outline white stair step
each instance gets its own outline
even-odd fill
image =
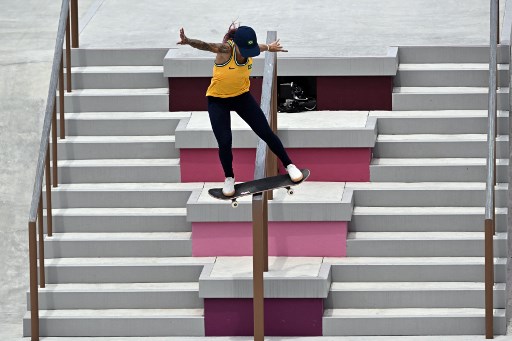
[[[50,284],[43,288],[39,289],[39,309],[44,310],[71,309],[191,309],[203,307],[203,301],[199,297],[199,284],[195,282],[181,282],[177,283],[89,283]],[[30,311],[30,296],[27,292],[28,309]]]
[[[209,264],[215,262],[215,257],[145,257],[133,258],[129,257],[107,258],[91,258],[69,258],[47,259],[45,262],[47,284],[82,283],[142,283],[197,282],[205,264]]]
[[[147,232],[143,233],[64,233],[62,234],[56,233],[51,237],[45,237],[45,256],[51,258],[69,258],[92,257],[175,257],[192,256],[192,245],[191,232]]]
[[[163,74],[163,66],[90,66],[86,67],[72,67],[72,83],[73,89],[92,89],[127,88],[163,88],[168,86],[168,81]]]
[[[482,335],[438,335],[434,336],[372,336],[370,340],[367,336],[311,336],[287,338],[278,336],[274,337],[268,336],[264,337],[266,341],[283,341],[287,340],[294,341],[482,341]],[[251,336],[241,337],[215,337],[215,338],[204,336],[202,337],[125,337],[121,338],[111,337],[85,338],[78,337],[74,338],[45,337],[40,339],[43,341],[129,341],[209,341],[213,340],[218,341],[252,341],[255,339]],[[495,335],[494,340],[499,341],[508,341],[511,339],[507,336]],[[23,341],[29,341],[29,338],[22,338]]]
[[[443,207],[387,206],[380,207],[376,206],[369,207],[365,206],[354,206],[352,219],[349,224],[350,231],[357,232],[473,232],[480,232],[484,230],[485,211],[485,207],[453,207],[447,206]],[[505,232],[507,229],[507,208],[496,208],[496,228],[498,232]],[[385,201],[385,196],[380,199]]]
[[[371,181],[396,182],[454,182],[458,181],[467,182],[486,182],[486,158],[410,158],[406,159],[402,158],[376,158],[371,161],[370,168],[370,175]],[[508,159],[497,159],[497,182],[508,182],[507,170],[508,166]]]
[[[58,156],[59,160],[81,160],[94,159],[133,158],[140,159],[179,158],[179,151],[175,147],[175,136],[167,135],[163,136],[69,136],[64,139],[58,139]]]
[[[476,158],[485,158],[488,153],[487,134],[409,134],[407,135],[379,135],[373,152],[375,158]],[[509,152],[509,145],[508,136],[498,135],[496,141],[496,154],[498,158],[508,158]]]
[[[98,49],[88,47],[84,48],[74,48],[71,50],[72,56],[72,66],[155,66],[161,67],[163,59],[168,52],[170,48],[124,48],[106,49],[102,48]]]
[[[484,278],[484,259],[483,254],[479,257],[421,257],[417,256],[413,257],[353,257],[325,258],[323,262],[331,264],[332,282],[482,282]],[[506,258],[495,258],[495,283],[501,283],[506,281],[505,271],[506,267]]]
[[[473,182],[428,182],[414,183],[392,182],[372,182],[364,183],[350,182],[346,184],[346,188],[354,191],[355,202],[356,206],[367,207],[421,207],[425,206],[430,207],[483,207],[485,204],[485,183]],[[507,196],[508,184],[504,183],[498,183],[496,187],[496,207],[503,207],[507,205]]]
[[[65,92],[65,112],[120,112],[125,111],[129,112],[150,111],[162,112],[169,109],[169,92],[168,88],[156,88],[152,89],[77,89],[70,93]]]
[[[39,310],[40,324],[40,332],[42,336],[68,336],[72,337],[83,336],[199,336],[204,335],[204,314],[203,309],[123,309],[101,310],[43,310]],[[24,320],[24,336],[30,336],[30,313],[26,313]]]
[[[116,183],[82,184],[64,184],[52,189],[52,208],[185,208],[192,191],[203,189],[204,183]],[[43,196],[44,208],[46,208],[46,188],[43,188]]]
[[[191,224],[186,220],[187,214],[186,208],[129,208],[76,208],[52,209],[53,221],[53,231],[56,233],[99,233],[108,232],[112,233],[139,232],[180,232],[191,231]],[[44,215],[46,221],[46,209]]]
[[[480,134],[487,134],[488,114],[487,110],[422,110],[420,111],[371,111],[368,116],[377,118],[378,128],[379,134]],[[505,135],[508,134],[508,111],[499,111],[497,123],[499,134]]]
[[[323,335],[330,335],[443,335],[452,334],[456,335],[465,334],[485,334],[485,309],[467,308],[453,308],[449,309],[431,308],[409,308],[407,309],[330,309],[325,312],[323,320]],[[505,309],[495,309],[494,314],[494,334],[506,334]]]
[[[82,112],[80,113],[65,113],[66,129],[66,136],[148,136],[173,135],[177,126],[181,120],[190,117],[190,113],[182,112]],[[60,135],[60,113],[58,116],[58,130]]]
[[[457,110],[483,110],[488,108],[488,87],[395,87],[392,94],[393,110],[446,110],[450,109]],[[497,108],[500,110],[508,110],[508,88],[500,88],[497,92]]]
[[[333,282],[330,289],[329,296],[325,302],[325,308],[377,309],[382,308],[465,308],[470,307],[485,308],[485,286],[483,282]],[[496,283],[494,290],[494,308],[504,309],[506,300],[505,283]]]
[[[484,255],[484,238],[485,236],[483,232],[349,232],[347,238],[347,256],[352,257],[379,257],[377,256],[388,257],[475,257]],[[507,233],[496,233],[494,240],[494,255],[504,257],[507,253]]]
[[[434,46],[400,46],[398,50],[400,63],[489,63],[489,46],[481,45],[476,45],[472,46],[468,45]],[[497,57],[498,63],[508,63],[507,45],[497,47]]]
[[[172,182],[179,182],[181,177],[180,174],[179,159],[104,159],[100,160],[63,160],[58,162],[59,183],[108,183],[161,182],[165,183]]]
[[[488,86],[489,71],[489,67],[488,63],[434,63],[430,64],[400,64],[398,70],[397,75],[394,80],[395,85],[405,87],[413,86],[420,87],[451,87],[455,86],[482,87]],[[508,65],[498,64],[498,78],[499,86],[508,86]]]

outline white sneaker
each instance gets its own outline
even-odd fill
[[[235,183],[235,179],[232,177],[227,177],[225,180],[222,192],[226,196],[233,196],[235,192],[235,188],[234,187]]]
[[[293,182],[298,182],[303,179],[303,175],[301,171],[293,164],[291,164],[287,166],[286,169],[290,177]]]

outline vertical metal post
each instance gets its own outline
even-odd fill
[[[271,193],[273,192],[269,191],[268,192],[264,192],[263,197],[264,202],[263,205],[262,219],[263,219],[262,233],[263,239],[262,244],[263,270],[264,272],[268,272],[268,203],[269,197]]]
[[[37,219],[39,236],[39,282],[41,288],[45,288],[45,263],[44,242],[43,219],[43,201],[42,190],[41,192],[38,209],[38,215]]]
[[[492,135],[491,135],[494,146],[494,151],[496,151],[497,113],[497,45],[499,37],[499,30],[498,26],[499,20],[499,5],[498,0],[490,0],[490,11],[491,15],[490,20],[490,48],[489,71],[489,85],[488,104],[489,116],[493,116],[491,121],[495,126],[488,128],[494,130]],[[494,165],[493,174],[493,198],[495,195],[494,193],[497,180],[497,171],[496,152],[494,152],[492,161]],[[495,221],[495,202],[492,207],[493,211],[493,221]],[[495,229],[493,226],[493,234],[495,233]]]
[[[264,262],[263,246],[264,240],[264,233],[263,233],[265,221],[264,214],[265,210],[264,208],[268,203],[265,193],[257,195],[254,195],[252,205],[253,213],[253,303],[254,325],[254,341],[264,341]]]
[[[79,32],[78,11],[78,1],[76,0],[71,0],[71,17],[72,43],[72,47],[75,48],[79,48]]]
[[[68,9],[68,14],[66,28],[66,32],[65,36],[66,40],[66,76],[67,84],[66,88],[68,93],[72,91],[72,86],[71,69],[72,65],[71,60],[71,40],[70,19],[70,12]]]
[[[37,257],[36,222],[29,222],[29,247],[30,289],[31,317],[31,341],[39,341],[39,317],[38,294],[37,262]]]
[[[493,235],[494,223],[491,219],[486,219],[485,222],[485,310],[486,332],[486,339],[494,339],[493,324],[493,298],[494,276],[494,266],[493,259],[494,255],[493,250]]]
[[[64,59],[61,55],[61,59],[59,75],[59,96],[60,102],[59,100],[60,114],[60,139],[65,139],[65,117],[64,113],[65,109],[64,83]]]
[[[50,163],[50,151],[49,146],[48,146],[45,165],[46,167],[45,171],[46,177],[46,181],[47,211],[47,234],[50,238],[53,234],[52,229],[53,231],[52,224],[52,209],[51,190],[51,186]]]
[[[56,102],[54,105],[52,116],[52,158],[53,164],[52,162],[53,174],[53,187],[57,187],[58,185],[58,157],[57,146],[58,148],[57,139],[57,111]]]

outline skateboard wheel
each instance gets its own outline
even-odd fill
[[[231,205],[233,208],[237,208],[238,206],[238,202],[235,200],[233,200]]]

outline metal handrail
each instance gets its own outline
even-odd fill
[[[45,176],[46,189],[47,225],[47,234],[50,238],[53,232],[52,221],[51,190],[52,182],[54,187],[58,186],[57,167],[57,129],[60,129],[60,136],[61,140],[65,138],[64,95],[65,86],[68,92],[72,91],[71,76],[71,62],[70,31],[78,33],[78,19],[70,23],[70,1],[74,3],[74,7],[77,8],[77,0],[62,0],[58,27],[48,93],[43,122],[43,127],[36,168],[36,172],[28,222],[29,238],[30,284],[31,319],[31,341],[39,341],[39,314],[38,291],[38,281],[41,288],[45,288],[44,243],[43,220],[43,176]],[[57,86],[59,87],[60,128],[57,127],[57,108],[56,104]],[[66,47],[66,53],[67,85],[64,84],[64,39]],[[52,135],[52,161],[50,157],[50,131]],[[51,175],[50,162],[53,161],[53,181]],[[37,269],[37,261],[39,257],[39,279]],[[38,247],[37,238],[39,238],[39,249]]]
[[[268,202],[271,192],[266,192],[253,195],[252,202],[253,226],[253,301],[254,323],[254,341],[264,341],[264,286],[263,273],[268,271]],[[266,53],[262,87],[261,104],[261,108],[269,124],[275,132],[277,125],[277,57],[276,53]],[[275,161],[271,160],[273,154],[268,152],[268,146],[259,138],[256,151],[254,178],[256,180],[278,173]],[[277,32],[270,30],[267,34],[267,44],[277,40]]]
[[[493,301],[494,279],[494,261],[493,238],[495,230],[495,196],[496,174],[496,131],[497,97],[497,52],[498,30],[498,22],[499,12],[498,0],[491,0],[490,7],[490,41],[489,78],[488,101],[488,126],[487,137],[488,149],[487,164],[485,218],[484,228],[485,234],[485,330],[486,338],[490,339],[494,338],[493,323]]]

